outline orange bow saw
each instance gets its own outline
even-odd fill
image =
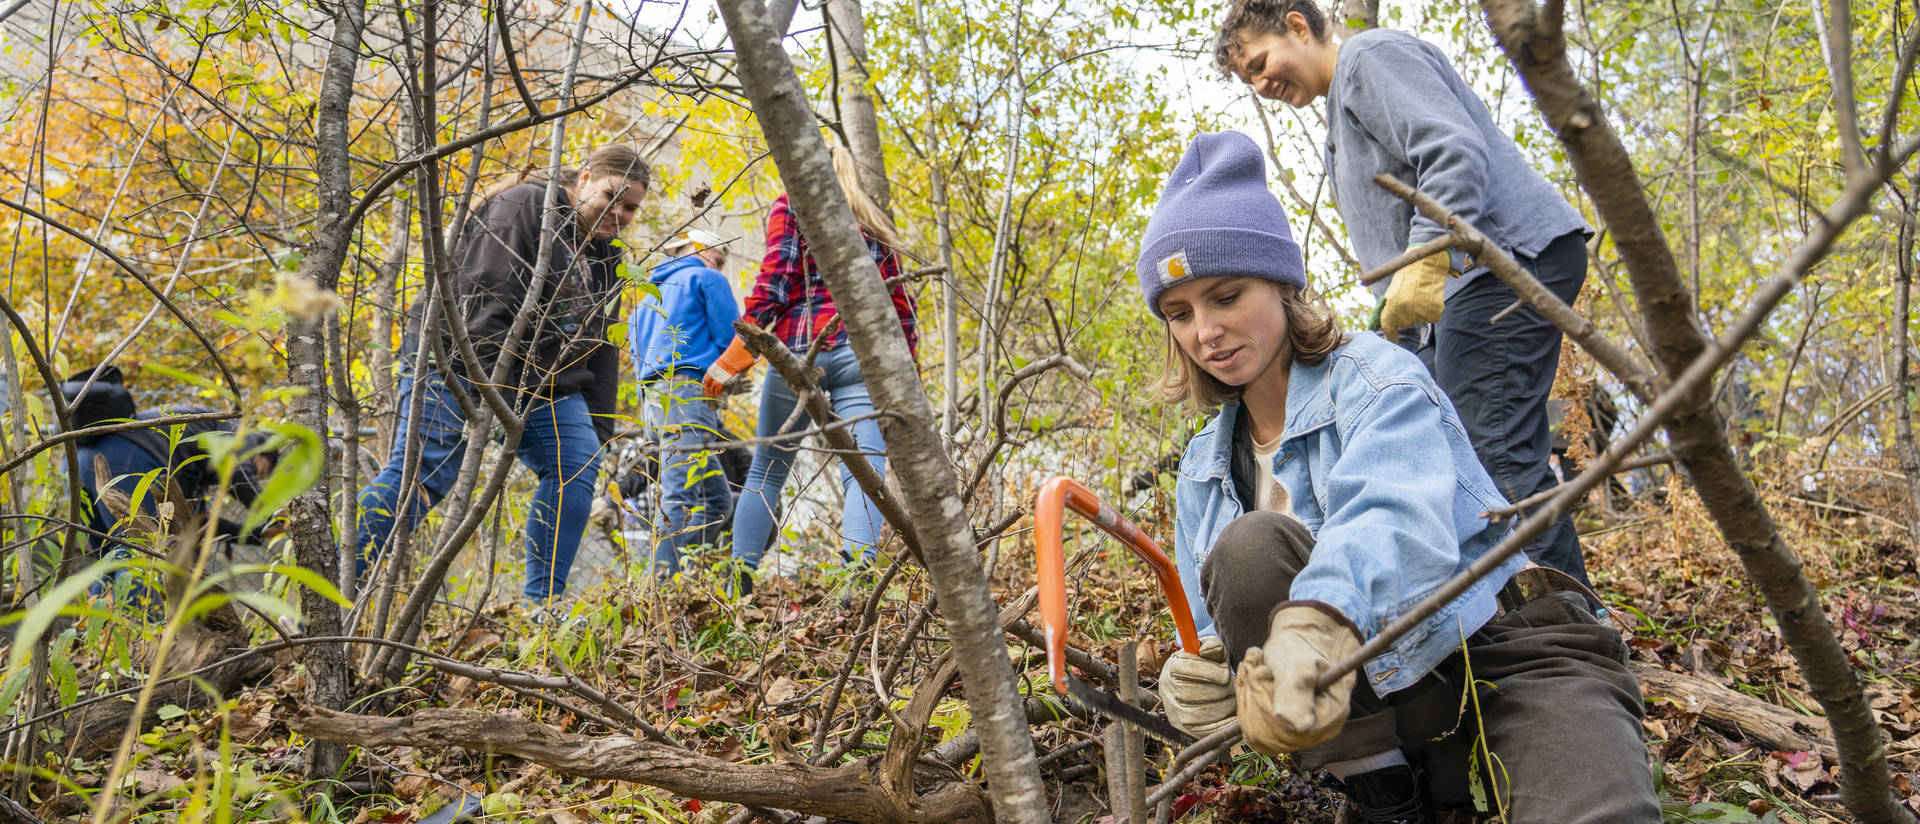
[[[1078,482],[1062,475],[1045,482],[1037,495],[1035,533],[1038,596],[1051,683],[1059,694],[1069,693],[1069,683],[1064,658],[1068,624],[1063,547],[1065,511],[1070,510],[1085,517],[1152,566],[1170,608],[1182,648],[1191,653],[1198,653],[1199,641],[1188,602],[1174,562],[1141,529]]]

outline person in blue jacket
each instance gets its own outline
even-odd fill
[[[1216,67],[1249,82],[1256,94],[1298,108],[1326,99],[1325,163],[1333,194],[1360,265],[1369,271],[1450,233],[1374,182],[1376,175],[1388,174],[1424,192],[1484,233],[1561,300],[1572,304],[1586,278],[1588,227],[1579,213],[1532,167],[1438,48],[1402,32],[1375,28],[1336,41],[1316,0],[1233,0],[1220,28],[1214,52]],[[1550,466],[1551,439],[1546,403],[1557,369],[1563,334],[1529,304],[1492,322],[1518,299],[1509,285],[1456,250],[1436,251],[1375,285],[1379,327],[1391,337],[1401,329],[1452,401],[1483,464],[1507,499],[1522,500],[1557,483]],[[1526,548],[1531,558],[1587,581],[1581,548],[1570,516],[1564,516]]]
[[[1435,821],[1436,808],[1471,803],[1470,766],[1494,788],[1490,794],[1511,822],[1660,822],[1639,725],[1643,702],[1619,633],[1596,616],[1585,588],[1566,574],[1513,555],[1361,666],[1320,690],[1317,679],[1506,539],[1510,528],[1482,517],[1506,503],[1476,456],[1454,406],[1414,355],[1372,333],[1350,334],[1305,298],[1305,268],[1282,207],[1266,187],[1264,156],[1249,137],[1231,132],[1199,136],[1175,167],[1143,239],[1136,270],[1147,305],[1161,321],[1169,345],[1162,397],[1219,412],[1187,445],[1176,480],[1175,557],[1201,635],[1209,637],[1197,653],[1176,652],[1163,668],[1158,690],[1171,722],[1199,736],[1239,719],[1248,744],[1266,754],[1294,753],[1300,766],[1332,772],[1368,823]]]
[[[722,440],[718,401],[706,396],[702,381],[707,370],[733,340],[740,309],[731,286],[719,269],[728,258],[724,240],[706,230],[690,229],[671,240],[670,260],[652,269],[650,281],[659,294],[642,299],[630,322],[632,352],[646,398],[644,418],[662,452],[659,464],[664,522],[658,530],[652,559],[657,573],[669,574],[678,569],[685,551],[694,546],[718,545],[732,506],[731,491],[719,465],[719,451],[698,447]]]
[[[72,426],[84,433],[77,441],[80,484],[86,505],[88,538],[95,557],[131,557],[135,521],[157,517],[161,504],[169,500],[169,489],[177,490],[192,513],[174,513],[173,518],[200,517],[213,521],[216,537],[239,543],[262,544],[279,526],[264,524],[249,532],[211,507],[221,478],[203,439],[237,433],[233,420],[217,420],[89,433],[85,430],[137,420],[154,420],[215,411],[205,406],[178,405],[156,410],[138,410],[120,367],[109,365],[85,370],[71,376],[58,387],[70,408]],[[252,507],[277,461],[277,452],[267,449],[269,434],[257,432],[246,434],[235,447],[236,460],[230,476],[225,499]],[[116,572],[95,593],[124,588],[127,602],[146,608],[159,608],[164,597],[156,588]],[[125,544],[102,535],[129,539]]]

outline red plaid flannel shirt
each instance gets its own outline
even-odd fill
[[[838,315],[835,305],[795,220],[786,194],[776,199],[768,220],[766,251],[753,292],[745,300],[744,315],[776,336],[791,350],[802,354]],[[917,354],[917,308],[901,282],[894,283],[889,290],[911,353]],[[864,237],[883,279],[892,279],[901,274],[896,254],[875,238]],[[823,345],[823,349],[839,346],[847,340],[843,325],[835,324],[830,337]]]

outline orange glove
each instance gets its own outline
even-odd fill
[[[730,345],[706,371],[703,381],[703,388],[706,395],[713,398],[721,397],[725,392],[728,384],[752,367],[756,359],[747,349],[742,338],[736,337]]]

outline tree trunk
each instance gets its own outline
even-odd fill
[[[355,226],[348,219],[353,201],[349,121],[352,95],[365,19],[365,0],[344,0],[336,7],[331,43],[317,103],[316,134],[318,163],[315,170],[320,208],[319,227],[296,276],[311,281],[317,288],[331,292],[337,285]],[[290,402],[293,421],[321,435],[323,467],[326,450],[328,368],[322,314],[296,314],[289,320],[287,342],[290,384],[307,390]],[[288,506],[288,529],[299,565],[337,584],[339,553],[331,522],[329,488],[324,472],[315,487],[298,495]],[[316,644],[303,657],[308,673],[307,705],[330,709],[343,708],[347,702],[349,672],[344,645]],[[310,590],[302,590],[303,631],[312,636],[340,635],[341,613],[336,603]],[[307,774],[310,779],[332,779],[344,764],[346,747],[332,742],[314,742],[308,751]]]
[[[774,30],[782,36],[790,29],[793,18],[799,6],[799,0],[768,0],[768,11],[772,18]]]
[[[925,544],[926,566],[947,619],[954,654],[963,675],[969,707],[981,734],[985,771],[998,820],[1004,824],[1039,824],[1050,820],[1045,794],[989,583],[975,551],[966,514],[931,409],[886,290],[834,177],[826,147],[817,135],[805,93],[759,0],[721,0],[720,5],[736,50],[740,76],[802,225],[810,226],[810,243],[842,318],[876,405],[893,413],[881,421],[888,447],[889,469],[898,476],[905,503]]]
[[[1012,67],[1011,100],[1001,184],[1001,199],[996,216],[994,242],[981,304],[980,340],[979,349],[980,367],[976,389],[979,393],[978,411],[981,417],[979,431],[984,434],[991,431],[992,423],[991,399],[994,395],[994,365],[999,347],[995,325],[996,306],[1006,270],[1014,186],[1026,110],[1026,85],[1022,68],[1016,58]],[[1016,10],[1013,41],[1018,42],[1025,17]]]
[[[373,402],[368,417],[377,423],[376,455],[390,455],[400,414],[396,390],[397,349],[392,345],[396,320],[405,318],[398,287],[409,254],[411,202],[397,191],[389,204],[387,253],[375,276],[372,303],[374,307],[369,370],[374,382],[370,393]]]
[[[950,208],[943,165],[946,161],[942,151],[937,118],[930,114],[926,133],[927,159],[931,179],[934,215],[938,229],[939,261],[944,270],[941,279],[942,314],[940,326],[943,358],[943,408],[941,418],[941,434],[951,443],[958,424],[960,392],[958,378],[959,367],[957,290],[958,274],[954,266]],[[929,101],[933,100],[936,86],[930,64],[934,54],[927,40],[922,0],[915,0],[914,6],[916,42],[921,55],[920,72]]]
[[[858,166],[860,182],[865,191],[881,209],[891,211],[891,189],[886,169],[875,104],[869,91],[870,79],[861,0],[827,0],[826,14],[835,48],[842,57],[839,67],[837,95],[845,133]]]
[[[1665,426],[1672,454],[1765,601],[1810,688],[1827,714],[1841,758],[1837,772],[1846,806],[1863,822],[1913,822],[1893,796],[1884,737],[1867,704],[1860,684],[1795,553],[1786,544],[1726,438],[1725,424],[1711,400],[1711,382],[1703,381]],[[1709,340],[1695,322],[1692,301],[1668,243],[1623,144],[1572,70],[1560,25],[1563,7],[1555,2],[1542,11],[1529,0],[1481,0],[1495,36],[1564,146],[1577,176],[1619,247],[1654,346],[1655,359],[1669,374],[1678,375],[1709,349]],[[1829,248],[1840,230],[1867,208],[1879,184],[1850,174],[1847,189],[1820,226],[1783,264],[1782,271],[1736,328],[1750,320],[1754,326]]]
[[[1916,176],[1910,189],[1895,249],[1896,273],[1894,303],[1893,372],[1895,407],[1894,411],[1896,450],[1913,509],[1909,523],[1915,542],[1920,544],[1920,447],[1916,446],[1912,422],[1913,406],[1910,351],[1911,339],[1911,293],[1915,234],[1914,221],[1920,214],[1920,176]]]

